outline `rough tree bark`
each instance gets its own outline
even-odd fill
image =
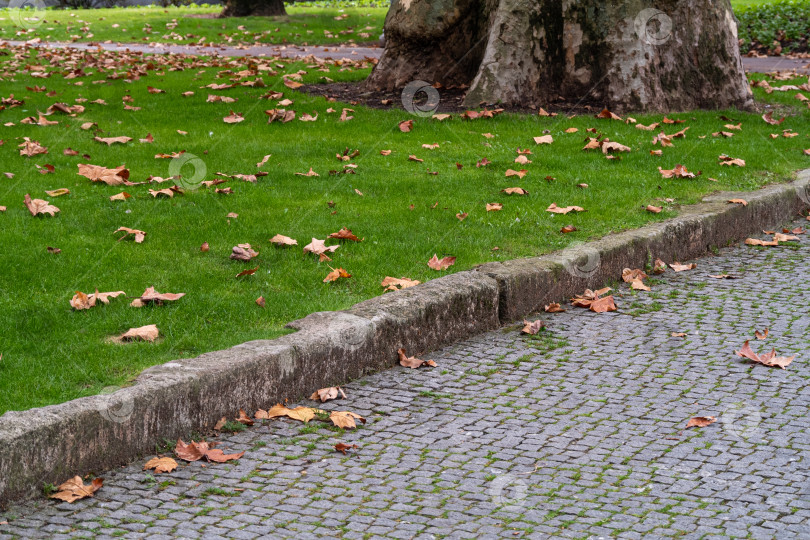
[[[284,5],[283,0],[226,0],[224,8],[219,17],[240,17],[253,15],[258,16],[275,16],[286,15],[286,11]]]
[[[418,79],[447,86],[469,85],[464,104],[472,108],[483,103],[531,107],[546,106],[561,98],[568,102],[602,105],[618,110],[667,111],[701,108],[751,108],[753,101],[738,48],[736,22],[728,0],[418,0],[394,0],[385,21],[385,50],[366,84],[368,89],[392,91]]]

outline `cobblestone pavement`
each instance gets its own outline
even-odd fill
[[[285,418],[222,437],[226,449],[247,451],[241,460],[227,464],[189,464],[170,474],[153,475],[141,470],[144,460],[104,474],[104,487],[92,498],[69,505],[39,500],[12,509],[1,517],[0,537],[105,538],[261,538],[528,538],[667,537],[704,538],[810,538],[809,402],[810,354],[807,307],[809,239],[803,236],[800,244],[774,248],[736,247],[699,261],[695,270],[653,278],[651,293],[632,293],[622,284],[617,295],[618,313],[597,314],[573,307],[563,314],[541,314],[549,327],[535,337],[521,336],[515,327],[489,333],[422,357],[436,359],[438,368],[414,370],[399,367],[346,385],[347,400],[327,402],[323,408],[358,411],[369,419],[365,427],[345,433],[314,419],[308,426]],[[755,365],[734,355],[748,338],[758,352],[775,347],[780,355],[798,355],[786,370]],[[690,416],[717,416],[719,421],[705,428],[684,429]],[[333,449],[337,441],[360,446],[345,457]],[[754,330],[770,327],[766,341],[754,340]],[[708,274],[736,274],[737,280],[713,280]],[[687,332],[686,338],[670,337],[672,332]]]

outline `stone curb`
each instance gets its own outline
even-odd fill
[[[315,389],[340,384],[396,365],[398,347],[405,347],[410,355],[434,350],[470,336],[497,328],[543,308],[546,303],[563,301],[575,293],[618,280],[624,267],[641,268],[656,257],[668,262],[691,259],[786,221],[810,205],[810,170],[800,172],[795,182],[765,188],[756,192],[718,194],[697,205],[682,208],[679,217],[583,244],[547,256],[485,264],[473,270],[441,277],[418,286],[364,301],[343,312],[317,312],[287,325],[298,332],[273,340],[259,340],[146,369],[132,386],[114,392],[21,412],[8,412],[0,417],[0,506],[39,492],[44,483],[59,483],[75,475],[104,471],[155,451],[156,442],[210,429],[221,416],[233,417],[239,408],[253,410],[287,400],[295,401],[310,395]],[[725,202],[735,196],[747,199],[748,207]]]

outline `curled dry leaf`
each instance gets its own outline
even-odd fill
[[[745,239],[745,245],[760,246],[771,247],[779,245],[779,242],[775,240],[769,241],[765,241],[758,239],[750,238]]]
[[[738,279],[738,277],[733,275],[727,274],[722,274],[718,275],[709,275],[710,278],[719,279]]]
[[[255,301],[255,302],[259,307],[263,308],[266,306],[266,302],[263,296],[259,296]]]
[[[140,230],[123,227],[119,227],[113,234],[120,232],[124,232],[124,234],[117,240],[120,241],[129,236],[133,235],[135,243],[142,243],[145,238],[146,232]]]
[[[520,187],[509,187],[511,188],[506,188],[502,190],[501,191],[509,195],[528,195],[529,193],[528,191]]]
[[[78,164],[78,174],[87,178],[94,182],[99,181],[111,186],[120,185],[136,185],[129,182],[129,170],[122,165],[114,169],[110,169],[100,166],[88,164]]]
[[[435,367],[438,365],[432,360],[425,360],[419,359],[415,357],[408,357],[404,348],[401,348],[397,350],[400,365],[407,368],[415,369],[424,366]]]
[[[407,120],[399,123],[398,126],[401,132],[405,133],[410,132],[413,128],[414,123],[413,120]]]
[[[325,240],[321,240],[314,238],[312,238],[310,243],[303,247],[303,253],[311,253],[319,255],[321,261],[330,259],[326,255],[327,252],[333,252],[339,248],[339,245],[329,246],[325,246]]]
[[[98,142],[107,144],[109,146],[116,143],[123,144],[130,142],[132,138],[125,136],[119,136],[117,137],[107,137],[109,138],[94,137],[94,140]]]
[[[778,125],[784,122],[785,121],[785,117],[783,117],[779,120],[775,120],[773,117],[773,111],[768,111],[768,112],[763,115],[762,114],[762,119],[767,123],[770,125]]]
[[[468,213],[464,212],[465,213],[457,213],[456,216],[459,221],[462,221],[468,217]]]
[[[175,301],[185,296],[185,293],[162,293],[158,292],[152,287],[148,287],[140,297],[133,300],[131,304],[132,307],[141,307],[148,304],[162,305],[163,302],[168,301],[168,302]]]
[[[746,163],[744,160],[731,158],[731,157],[726,155],[722,155],[718,158],[721,166],[732,166],[745,167]]]
[[[312,177],[317,177],[321,176],[317,173],[310,167],[309,171],[305,173],[300,173],[296,172],[295,175],[299,176]]]
[[[731,199],[727,201],[728,203],[735,204],[739,204],[745,207],[746,205],[747,207],[748,203],[745,199],[741,199],[737,198],[738,199]]]
[[[66,188],[59,188],[61,189],[51,190],[46,190],[45,193],[49,196],[53,197],[57,197],[65,195],[70,193],[70,190]]]
[[[346,399],[347,397],[345,393],[340,386],[336,387],[331,387],[319,389],[314,392],[310,397],[311,400],[319,400],[322,402],[330,401],[331,400],[336,399],[340,396],[342,399]]]
[[[39,199],[34,199],[32,200],[29,194],[25,194],[24,199],[24,203],[33,217],[42,214],[48,214],[52,216],[61,211],[57,206],[52,205],[47,201]]]
[[[124,295],[125,295],[125,291],[104,292],[100,294],[97,289],[95,293],[87,295],[78,290],[70,301],[71,307],[76,310],[85,310],[95,306],[97,301],[99,301],[104,304],[109,304],[109,299]]]
[[[131,198],[131,194],[122,191],[120,193],[113,195],[109,197],[110,201],[124,201],[129,198]]]
[[[523,169],[519,171],[516,171],[511,169],[507,169],[505,173],[505,177],[511,177],[516,176],[521,179],[527,174],[528,170]]]
[[[381,283],[381,286],[385,288],[385,291],[394,291],[403,289],[411,287],[420,284],[420,281],[412,280],[408,278],[395,278],[387,276]]]
[[[561,233],[566,234],[574,232],[578,230],[577,228],[572,225],[567,225],[563,227],[560,230]]]
[[[621,117],[613,113],[606,108],[598,114],[594,116],[599,119],[606,119],[617,120],[621,121],[622,119]]]
[[[755,336],[757,340],[763,340],[767,338],[769,334],[769,328],[765,327],[767,328],[764,331],[760,332],[759,330],[755,330]]]
[[[302,422],[307,423],[315,417],[316,413],[324,413],[321,410],[307,407],[298,407],[291,409],[281,404],[277,404],[267,411],[260,410],[253,416],[257,419],[270,419],[285,416]]]
[[[671,337],[677,337],[682,338],[687,336],[687,333],[681,332],[673,332],[669,335],[671,335]]]
[[[335,450],[340,452],[345,455],[347,454],[347,450],[354,449],[359,449],[358,445],[354,444],[350,445],[342,443],[338,443],[334,446]]]
[[[349,240],[357,242],[362,241],[358,237],[354,235],[350,229],[343,227],[337,232],[329,234],[328,237],[329,238],[341,240]]]
[[[585,209],[578,206],[558,207],[556,203],[552,203],[545,211],[557,214],[566,214],[572,211],[581,212],[585,212]]]
[[[57,492],[50,495],[50,498],[58,499],[68,503],[72,503],[78,500],[91,496],[103,486],[103,478],[96,478],[92,480],[90,484],[85,485],[80,476],[75,476],[57,487]]]
[[[133,341],[139,341],[154,342],[159,336],[159,331],[156,325],[152,324],[136,328],[132,328],[120,336],[119,336],[118,341],[126,342]]]
[[[653,273],[656,274],[662,274],[666,272],[667,266],[661,259],[657,259],[654,261],[653,268]]]
[[[689,172],[685,166],[677,164],[674,169],[670,170],[665,170],[660,167],[658,169],[661,174],[664,178],[695,178],[695,173]]]
[[[486,210],[487,212],[494,211],[498,211],[502,210],[503,206],[503,204],[499,203],[487,203],[486,206]]]
[[[274,237],[269,240],[269,241],[277,246],[282,247],[287,246],[298,245],[297,240],[291,238],[277,233]]]
[[[455,264],[457,258],[453,256],[446,256],[440,260],[435,253],[432,258],[429,260],[428,265],[431,268],[438,271],[444,270]]]
[[[614,311],[617,309],[615,305],[613,296],[601,296],[611,291],[611,288],[606,287],[595,291],[586,289],[582,295],[578,295],[571,299],[572,305],[578,307],[588,308],[592,311],[599,313]]]
[[[352,429],[356,428],[356,424],[355,420],[358,420],[365,425],[366,421],[365,418],[355,413],[348,411],[332,411],[329,418],[335,426],[345,429]]]
[[[646,279],[648,276],[645,272],[640,269],[636,269],[624,268],[622,272],[622,278],[625,283],[632,283],[633,281]]]
[[[231,252],[230,258],[234,260],[249,261],[254,258],[260,255],[252,249],[250,244],[240,244],[233,247]]]
[[[550,313],[554,313],[565,312],[566,310],[567,309],[560,307],[562,306],[558,303],[553,303],[549,304],[544,307],[544,311]]]
[[[552,135],[542,135],[544,136],[535,137],[533,138],[534,142],[538,145],[547,144],[552,144],[554,141]]]
[[[678,262],[674,262],[669,265],[675,272],[687,271],[697,268],[697,263],[683,264]]]
[[[523,320],[524,326],[520,332],[524,334],[534,335],[538,333],[541,329],[545,327],[545,324],[542,320],[538,319],[534,321]]]
[[[244,121],[244,116],[240,113],[235,113],[231,110],[229,115],[223,118],[223,122],[230,124],[240,123],[240,122]]]
[[[658,207],[653,205],[648,205],[646,208],[647,211],[653,213],[657,214],[661,212],[663,209],[662,207]]]
[[[245,452],[230,454],[224,454],[222,450],[212,448],[217,443],[209,443],[205,441],[197,442],[193,441],[187,444],[183,440],[178,440],[175,449],[175,454],[183,460],[191,462],[205,459],[211,462],[225,463],[227,461],[241,458]]]
[[[143,470],[154,470],[155,473],[168,473],[174,471],[178,467],[178,463],[173,458],[167,457],[156,457],[151,459],[144,465]]]
[[[686,428],[697,427],[705,427],[710,425],[715,422],[716,422],[717,418],[713,416],[708,416],[706,417],[694,417],[689,420]]]
[[[240,423],[247,426],[252,426],[255,422],[245,413],[244,409],[239,408],[239,414],[235,420]]]
[[[342,268],[332,269],[332,270],[323,280],[324,283],[333,282],[341,278],[349,278],[353,276]]]
[[[776,352],[774,348],[769,352],[763,355],[760,355],[754,352],[751,348],[747,339],[740,351],[734,351],[738,356],[749,359],[757,363],[770,367],[779,367],[783,369],[790,365],[795,358],[795,355],[790,357],[776,357]]]
[[[253,275],[254,274],[258,271],[259,267],[258,265],[257,267],[249,269],[244,270],[236,275],[235,277],[238,278],[249,275]]]

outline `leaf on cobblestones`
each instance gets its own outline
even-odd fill
[[[588,289],[581,295],[578,295],[571,299],[572,305],[579,307],[587,308],[595,312],[600,313],[612,311],[616,311],[616,308],[613,296],[601,297],[613,289],[607,287],[595,291]]]
[[[366,421],[362,416],[355,413],[347,411],[332,411],[329,418],[335,426],[346,429],[352,429],[356,428],[355,420],[358,420],[365,425]]]
[[[776,357],[776,352],[774,348],[769,352],[762,355],[757,354],[750,346],[748,339],[739,351],[734,351],[738,356],[752,360],[754,362],[770,367],[779,367],[783,369],[790,365],[795,358],[795,355],[791,357]]]
[[[716,422],[717,418],[713,416],[708,416],[706,417],[694,417],[689,420],[686,428],[695,427],[705,427],[710,425],[715,422]]]
[[[397,350],[399,358],[399,363],[404,367],[415,369],[424,366],[435,367],[438,365],[432,360],[425,360],[419,359],[415,357],[408,357],[404,348],[401,348]]]
[[[252,419],[248,416],[244,410],[245,409],[241,409],[240,408],[238,417],[236,418],[236,422],[242,423],[243,425],[250,426],[254,425],[254,423]]]
[[[733,275],[727,274],[721,274],[717,275],[709,275],[709,277],[716,279],[739,279],[738,277]]]
[[[342,388],[338,386],[339,387],[331,387],[319,389],[314,392],[310,397],[311,400],[320,400],[321,402],[325,402],[330,400],[337,399],[339,395],[342,399],[346,399],[346,395]]]
[[[544,311],[550,313],[554,313],[565,312],[566,310],[567,309],[560,307],[562,306],[558,303],[550,303],[544,307]]]
[[[666,272],[666,263],[664,263],[661,259],[657,259],[654,261],[653,268],[653,273],[656,274],[662,274]]]
[[[521,333],[532,335],[537,334],[541,329],[545,327],[545,323],[539,319],[534,321],[530,321],[524,320],[524,326],[521,331]]]
[[[597,313],[612,312],[617,310],[614,300],[613,296],[609,296],[602,298],[598,299],[592,302],[590,306],[590,310]]]
[[[759,239],[749,238],[745,239],[745,245],[758,246],[762,246],[769,247],[778,246],[779,244],[776,240],[770,241],[764,241]]]
[[[209,461],[223,463],[232,459],[240,459],[244,454],[244,452],[229,454],[224,454],[222,450],[212,448],[215,443],[209,443],[205,441],[198,442],[194,441],[187,444],[179,439],[176,445],[175,454],[183,460],[191,462],[200,460],[204,458]]]
[[[157,457],[151,459],[144,465],[143,470],[153,469],[157,473],[166,473],[174,471],[177,468],[178,464],[175,460],[169,457]]]
[[[227,419],[224,415],[215,425],[213,429],[216,431],[220,431],[224,426],[227,422]]]
[[[760,332],[759,330],[755,330],[755,336],[757,340],[763,340],[767,338],[769,334],[769,328],[765,327],[767,328],[764,331]]]
[[[634,280],[630,283],[632,289],[634,290],[645,291],[649,291],[651,290],[649,286],[645,285],[642,280],[638,279]]]
[[[632,283],[633,281],[646,279],[648,276],[643,270],[639,269],[635,269],[625,268],[622,272],[622,278],[625,283]]]
[[[696,268],[698,264],[694,263],[686,264],[682,264],[678,262],[674,262],[669,265],[675,272],[679,272],[691,270]]]
[[[51,495],[50,498],[58,499],[66,502],[71,503],[84,498],[93,496],[93,494],[101,488],[103,484],[103,478],[94,478],[89,485],[85,485],[80,475],[75,477],[63,483],[57,487],[57,492]]]
[[[307,423],[315,417],[316,413],[323,412],[317,409],[306,407],[298,407],[291,409],[281,404],[277,404],[267,411],[258,410],[254,418],[265,418],[269,419],[284,416]],[[258,413],[264,413],[260,416]]]
[[[355,444],[349,445],[342,443],[338,443],[334,446],[335,450],[340,452],[345,455],[347,454],[347,450],[352,449],[358,449],[358,445]]]
[[[687,335],[687,333],[683,332],[673,332],[669,335],[671,335],[671,337],[680,337],[678,338],[686,337]]]

